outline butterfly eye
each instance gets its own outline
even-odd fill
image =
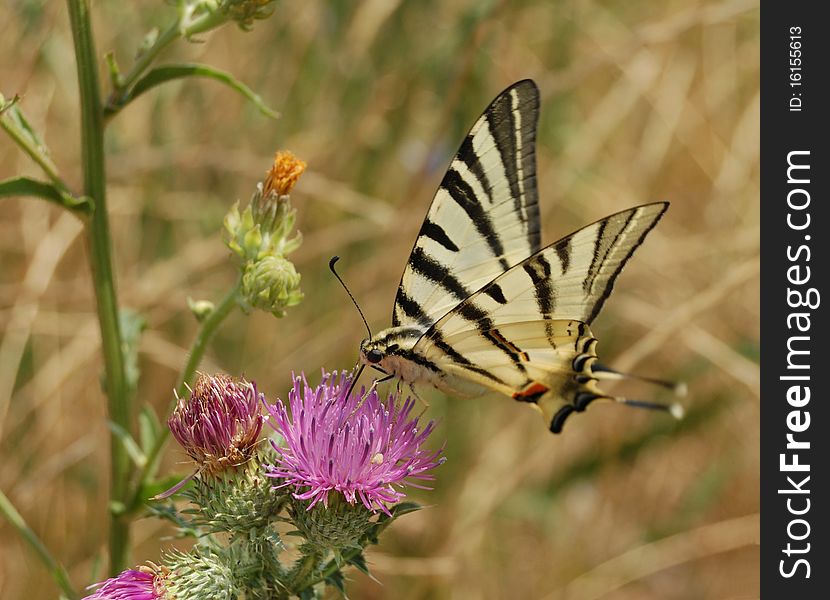
[[[371,363],[375,364],[380,362],[383,358],[383,353],[376,349],[370,349],[366,354],[366,359]]]

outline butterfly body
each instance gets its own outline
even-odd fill
[[[539,408],[552,432],[558,433],[570,413],[583,411],[595,398],[612,398],[602,393],[596,384],[606,370],[597,366],[596,341],[589,326],[608,297],[624,265],[668,207],[667,202],[642,205],[606,217],[542,249],[541,245],[535,158],[535,142],[539,103],[538,89],[531,80],[523,80],[506,89],[487,108],[466,137],[440,185],[419,233],[399,285],[390,327],[360,344],[361,361],[410,384],[427,383],[453,396],[479,396],[491,391]]]

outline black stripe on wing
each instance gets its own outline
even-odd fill
[[[597,295],[593,308],[585,321],[590,325],[599,313],[605,302],[612,292],[615,281],[635,251],[643,242],[648,234],[658,223],[670,205],[666,202],[662,204],[662,208],[652,221],[641,233],[635,243],[630,245],[626,254],[621,260],[616,270],[609,275],[605,286],[601,293]],[[615,237],[614,241],[615,245],[621,234],[628,226],[640,208],[645,208],[653,205],[645,205],[633,211],[630,217],[626,221],[625,225]],[[594,274],[592,279],[596,279],[596,274]]]
[[[504,271],[511,267],[504,258],[504,247],[491,219],[480,202],[471,186],[466,182],[459,172],[451,167],[445,175],[440,185],[450,196],[466,213],[478,232],[486,241],[494,256],[499,258],[499,263]]]
[[[424,312],[422,308],[416,301],[409,297],[403,289],[398,290],[396,307],[400,308],[404,315],[426,328],[429,328],[432,324],[432,320]],[[397,327],[400,321],[398,317],[397,310],[393,316],[393,326]]]
[[[423,248],[417,247],[412,252],[409,264],[413,270],[432,282],[442,287],[448,292],[452,294],[459,300],[463,300],[470,296],[471,292],[465,288],[458,278],[451,273],[447,267],[426,254]]]

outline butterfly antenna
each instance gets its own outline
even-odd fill
[[[329,262],[329,267],[331,271],[343,287],[351,299],[358,311],[365,325],[369,335],[369,340],[372,340],[372,333],[367,321],[355,298],[343,280],[336,271],[335,266],[336,262],[341,258],[338,256],[333,256]]]

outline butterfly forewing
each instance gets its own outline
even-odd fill
[[[515,84],[500,94],[484,112],[466,137],[440,185],[416,241],[399,286],[393,313],[393,326],[415,325],[425,330],[471,294],[540,248],[540,232],[535,159],[535,141],[539,104],[538,88],[531,80],[525,80]]]

